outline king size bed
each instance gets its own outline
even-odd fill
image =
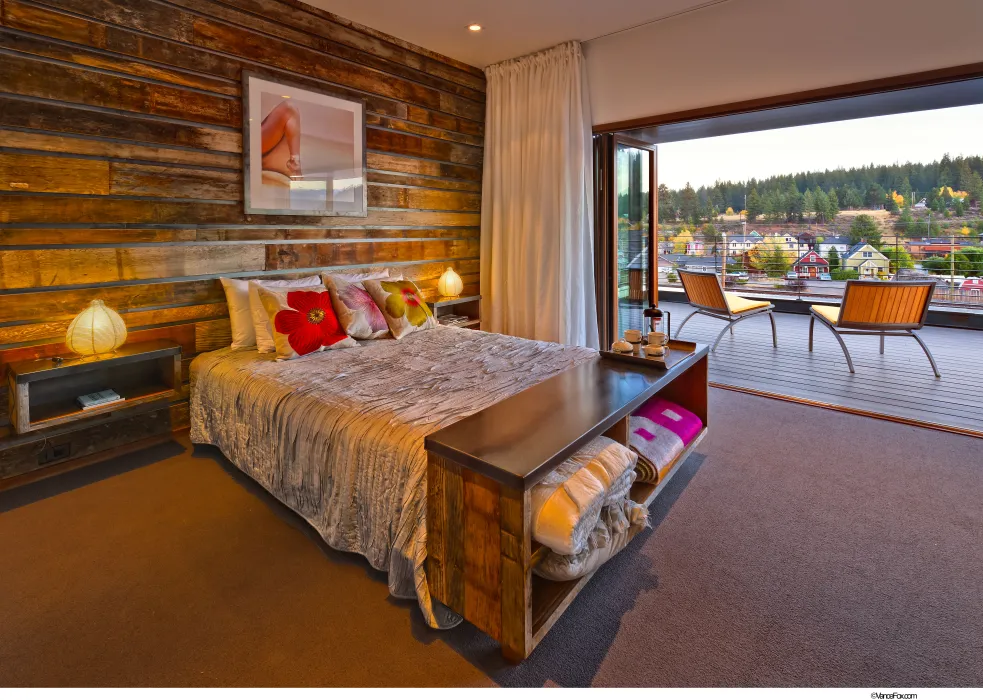
[[[217,446],[232,463],[310,523],[333,549],[363,554],[374,568],[388,572],[389,589],[395,597],[416,598],[429,626],[445,629],[459,623],[461,616],[431,598],[425,572],[426,549],[427,459],[424,437],[559,374],[597,358],[593,350],[444,326],[402,338],[361,341],[359,346],[319,353],[287,362],[274,362],[274,355],[258,353],[255,349],[225,349],[200,355],[191,365],[191,441]]]

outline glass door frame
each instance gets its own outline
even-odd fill
[[[610,219],[609,224],[610,228],[606,236],[610,252],[609,257],[608,283],[611,291],[610,301],[604,302],[599,299],[599,303],[609,303],[611,307],[607,315],[598,314],[598,318],[608,318],[608,326],[606,334],[602,332],[602,343],[607,336],[606,350],[617,336],[619,319],[619,294],[620,272],[618,264],[618,225],[617,154],[618,146],[626,146],[648,152],[650,177],[649,188],[649,217],[648,276],[649,306],[658,306],[658,271],[657,267],[659,235],[658,226],[658,193],[657,146],[619,134],[613,134],[611,146],[607,154],[611,186],[607,188],[607,202]]]

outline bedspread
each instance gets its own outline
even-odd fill
[[[215,445],[238,467],[311,524],[333,549],[363,554],[374,568],[388,572],[389,591],[396,597],[416,598],[430,627],[453,627],[461,618],[429,597],[424,568],[426,556],[426,435],[596,356],[593,350],[450,327],[412,334],[401,340],[386,339],[362,342],[358,348],[328,351],[288,362],[272,361],[273,355],[229,348],[200,355],[191,365],[191,441]]]

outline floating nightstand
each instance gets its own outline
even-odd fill
[[[480,295],[471,295],[473,296],[438,297],[428,302],[431,307],[438,322],[442,325],[451,325],[460,327],[480,329]],[[458,320],[453,319],[458,316]]]
[[[12,363],[8,370],[11,421],[14,431],[21,434],[48,427],[72,422],[153,402],[167,402],[178,398],[181,385],[181,346],[166,340],[127,344],[111,354],[69,358],[61,361],[51,358]],[[115,390],[124,400],[83,410],[76,401],[79,396],[107,389]]]

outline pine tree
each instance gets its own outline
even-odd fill
[[[756,221],[759,216],[763,213],[763,204],[756,188],[752,187],[748,195],[746,208],[748,221]]]
[[[831,247],[828,254],[827,258],[830,264],[830,271],[840,269],[842,263],[841,263],[838,251],[835,247]]]

